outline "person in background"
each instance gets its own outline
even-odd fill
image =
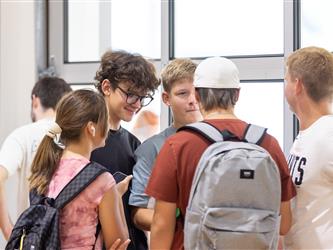
[[[55,199],[62,190],[83,168],[89,166],[91,152],[95,149],[104,145],[108,130],[108,113],[104,97],[91,90],[77,90],[65,96],[60,102],[57,108],[55,121],[41,142],[31,166],[30,190],[34,190],[39,194]],[[59,220],[59,232],[62,249],[102,249],[101,236],[96,241],[96,226],[100,223],[105,246],[109,249],[116,240],[127,241],[128,235],[121,198],[121,194],[117,189],[115,181],[109,172],[104,172],[62,209]]]
[[[293,199],[292,204],[293,220],[291,229],[285,238],[285,245],[287,249],[333,249],[333,156],[332,152],[333,144],[333,117],[332,113],[333,83],[333,54],[323,48],[313,47],[308,47],[297,50],[288,57],[286,64],[285,87],[285,95],[291,109],[296,115],[299,121],[299,126],[300,130],[292,146],[288,160],[289,168],[292,179],[296,186],[297,196]]]
[[[63,79],[55,77],[45,77],[36,82],[31,93],[31,118],[33,123],[28,124],[14,130],[5,140],[0,151],[0,227],[7,241],[12,230],[13,226],[8,213],[7,199],[5,197],[5,183],[9,176],[13,175],[17,172],[19,177],[18,188],[18,194],[11,194],[17,197],[17,204],[18,210],[16,213],[17,216],[28,207],[29,191],[29,186],[27,178],[30,174],[30,166],[39,144],[48,129],[54,120],[55,114],[55,109],[58,102],[64,94],[70,92],[71,88]]]
[[[159,117],[154,111],[150,110],[141,110],[138,114],[132,129],[131,128],[131,133],[135,134],[136,137],[142,142],[154,135],[158,133],[160,124],[159,121]]]
[[[134,156],[134,152],[141,142],[132,134],[120,126],[121,121],[129,122],[139,111],[143,106],[147,106],[153,99],[152,95],[159,85],[159,81],[156,76],[154,66],[141,56],[137,54],[133,54],[123,51],[107,51],[102,57],[100,67],[96,74],[96,86],[98,90],[104,97],[108,107],[109,115],[109,125],[110,129],[107,136],[104,147],[94,150],[91,156],[91,160],[101,164],[107,168],[113,174],[119,171],[127,175],[132,175],[135,162]],[[131,207],[128,205],[129,191],[123,197],[125,213],[129,234],[131,241],[128,249],[135,249],[139,250],[148,248],[146,236],[144,232],[135,227],[131,218]]]
[[[175,133],[178,128],[189,123],[195,122],[202,119],[197,102],[195,98],[195,92],[193,84],[193,78],[196,67],[195,63],[188,59],[173,59],[162,71],[161,75],[163,87],[162,99],[165,104],[171,108],[173,119],[172,125],[158,134],[150,138],[140,145],[135,152],[136,163],[133,169],[133,175],[132,186],[129,204],[133,206],[133,220],[136,226],[144,230],[149,231],[152,223],[153,213],[154,199],[145,194],[145,189],[152,170],[155,159],[159,152],[165,140],[171,135]]]
[[[184,130],[177,133],[166,140],[155,162],[151,176],[146,189],[146,193],[156,199],[156,202],[151,230],[151,249],[184,249],[184,237],[183,233],[184,227],[184,219],[186,216],[186,210],[195,171],[202,154],[210,144],[209,141],[193,132]],[[239,73],[237,68],[231,60],[219,57],[212,57],[204,60],[199,64],[195,72],[194,79],[194,84],[198,103],[205,122],[209,123],[222,131],[225,129],[241,139],[248,124],[235,116],[234,109],[235,105],[238,100],[240,90]],[[290,177],[286,160],[282,151],[276,139],[272,136],[267,134],[260,145],[267,150],[275,161],[280,170],[282,194],[280,211],[281,217],[280,234],[286,234],[290,227],[291,222],[290,199],[295,196],[295,190]],[[176,208],[179,208],[181,216],[176,217]]]

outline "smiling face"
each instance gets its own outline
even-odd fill
[[[170,92],[163,92],[162,98],[164,102],[171,108],[173,115],[174,122],[174,126],[177,128],[187,124],[201,120],[202,118],[195,96],[195,89],[193,85],[193,81],[185,79],[181,79],[183,80],[178,80],[174,82],[171,88]]]
[[[139,93],[134,90],[130,90],[130,84],[125,82],[120,82],[117,86],[119,87],[112,88],[108,80],[104,80],[102,85],[104,95],[108,108],[109,112],[109,116],[110,126],[113,129],[117,129],[119,126],[121,121],[125,121],[127,122],[131,121],[133,117],[141,108],[140,98],[135,103],[129,104],[127,102],[127,95],[126,93],[140,96],[144,96],[148,93]]]

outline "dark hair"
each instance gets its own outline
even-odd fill
[[[200,88],[196,88],[196,90],[198,94],[200,99],[200,103],[202,107],[205,111],[211,111],[218,108],[227,109],[234,106],[236,103],[238,99],[238,95],[239,89],[233,89],[235,88],[227,89],[222,89]]]
[[[108,114],[106,104],[103,96],[91,90],[77,90],[64,96],[60,101],[57,107],[56,116],[56,122],[62,130],[60,137],[61,142],[66,146],[70,142],[77,141],[80,139],[83,129],[89,121],[96,123],[101,132],[101,136],[105,137],[108,129]],[[55,171],[59,163],[63,150],[63,149],[56,145],[52,138],[48,136],[45,136],[39,146],[31,166],[31,175],[29,179],[30,183],[30,189],[36,189],[39,194],[44,194],[47,190],[48,186]]]
[[[332,100],[333,92],[333,55],[328,51],[322,48],[316,47],[307,47],[298,50],[292,53],[288,58],[286,63],[288,72],[292,79],[299,78],[302,80],[307,93],[313,101],[319,101],[325,98]]]
[[[41,103],[42,106],[46,109],[51,108],[55,110],[57,104],[61,98],[64,94],[69,92],[73,90],[71,88],[63,79],[56,77],[44,77],[46,78],[41,78],[34,86],[31,93],[31,97],[34,95],[40,99]]]
[[[119,82],[127,82],[130,84],[130,88],[142,92],[150,92],[154,93],[154,91],[159,85],[159,80],[157,79],[155,69],[153,64],[149,62],[140,55],[138,54],[132,54],[125,51],[108,51],[101,57],[101,64],[99,69],[96,73],[95,80],[97,81],[95,85],[99,92],[103,94],[102,87],[102,83],[105,79],[109,80],[113,89],[114,89],[118,86]]]

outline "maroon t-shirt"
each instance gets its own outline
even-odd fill
[[[191,131],[181,131],[168,138],[162,148],[155,162],[151,176],[146,189],[146,193],[158,200],[174,203],[180,208],[182,218],[185,218],[186,209],[192,184],[192,180],[199,160],[205,149],[210,145],[209,141]],[[280,170],[282,194],[281,201],[287,201],[296,195],[296,192],[289,174],[288,166],[284,155],[277,141],[273,136],[266,135],[260,145],[267,150],[275,161]],[[221,130],[227,129],[235,135],[241,138],[243,135],[248,124],[240,120],[232,119],[216,120],[208,120],[208,122]],[[172,249],[183,249],[183,223],[182,219],[178,219],[176,225],[175,233],[173,242]]]

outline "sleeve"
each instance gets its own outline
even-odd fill
[[[269,136],[265,138],[263,142],[263,146],[266,145],[267,149],[279,168],[281,180],[281,201],[287,201],[291,200],[295,195],[296,197],[296,191],[290,175],[288,165],[285,157],[279,145],[277,140],[272,136]]]
[[[145,189],[152,171],[152,168],[158,152],[153,142],[148,140],[139,146],[135,152],[136,163],[133,168],[133,172],[132,187],[129,199],[129,204],[137,207],[141,207],[148,208],[149,196],[145,194]]]
[[[177,161],[175,156],[175,152],[172,143],[168,139],[163,146],[156,159],[151,176],[146,189],[146,193],[150,196],[154,197],[157,200],[162,200],[168,202],[176,203],[178,199],[178,194],[177,171]]]
[[[321,160],[326,161],[326,162],[323,167],[323,172],[325,177],[332,185],[333,183],[333,156],[332,152],[333,142],[333,135],[330,135],[330,138],[327,138],[327,145],[321,147],[321,153],[322,155]]]
[[[115,181],[113,177],[109,172],[106,172],[97,177],[95,181],[87,187],[87,193],[92,202],[98,205],[99,205],[105,193],[114,186],[116,185]]]
[[[17,130],[13,132],[5,139],[5,140],[1,148],[0,153],[0,165],[1,165],[8,171],[8,175],[10,176],[14,174],[20,167],[22,164],[24,157],[25,152],[25,148],[20,139]]]

